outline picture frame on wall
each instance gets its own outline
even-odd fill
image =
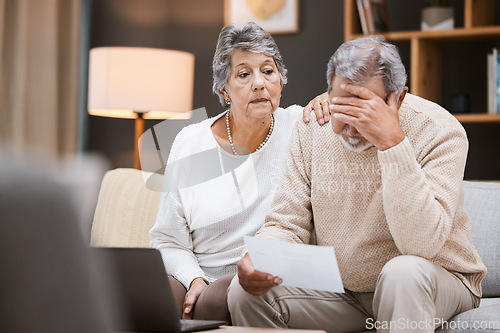
[[[299,0],[224,0],[224,25],[233,23],[241,27],[250,22],[254,22],[271,34],[276,34],[297,33],[299,30]]]

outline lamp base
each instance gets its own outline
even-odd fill
[[[134,150],[134,168],[140,170],[141,168],[139,152],[139,140],[141,136],[144,132],[144,122],[143,113],[136,112],[137,116],[135,120],[135,129]]]

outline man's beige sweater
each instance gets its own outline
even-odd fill
[[[468,147],[466,133],[458,121],[445,110],[436,104],[407,93],[399,113],[400,122],[406,138],[401,143],[385,151],[379,151],[373,147],[359,154],[345,149],[329,124],[320,127],[314,119],[308,124],[297,122],[288,150],[283,178],[264,225],[256,235],[262,238],[269,238],[298,243],[308,243],[314,226],[317,245],[334,246],[343,282],[345,288],[355,292],[373,292],[381,269],[390,259],[402,255],[412,255],[425,258],[455,274],[477,296],[481,295],[481,282],[486,270],[471,240],[470,226],[464,203],[464,193],[462,183]]]

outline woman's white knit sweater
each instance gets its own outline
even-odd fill
[[[302,114],[303,107],[295,105],[286,109],[278,108],[274,113],[275,122],[273,131],[268,141],[261,150],[248,155],[235,156],[222,149],[215,139],[210,127],[222,114],[185,128],[178,134],[172,146],[165,175],[167,183],[162,194],[156,223],[150,232],[151,246],[160,250],[168,274],[173,276],[187,288],[195,277],[201,277],[211,282],[222,277],[236,274],[236,267],[244,247],[243,236],[252,235],[261,227],[268,212],[282,173],[286,148],[295,124]]]

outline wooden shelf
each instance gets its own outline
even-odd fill
[[[496,122],[500,122],[500,114],[475,113],[477,114],[454,114],[455,117],[462,123],[485,123]]]
[[[500,37],[500,26],[490,26],[486,27],[480,27],[465,29],[467,28],[458,28],[450,30],[434,31],[399,31],[379,34],[384,36],[387,40],[395,42],[409,42],[413,39],[428,40],[448,42],[455,40],[462,41],[473,39],[478,39],[496,37]],[[351,34],[349,39],[354,39],[363,36],[363,34]]]
[[[442,93],[443,89],[442,70],[443,65],[442,46],[447,43],[475,40],[500,38],[500,26],[493,25],[495,0],[464,0],[464,27],[449,30],[435,31],[394,31],[381,34],[389,41],[395,43],[410,43],[410,80],[409,84],[411,93],[442,105]],[[351,40],[363,36],[357,8],[356,0],[344,0],[344,40]],[[477,123],[500,122],[500,115],[485,114],[465,114],[455,115],[461,123]]]

